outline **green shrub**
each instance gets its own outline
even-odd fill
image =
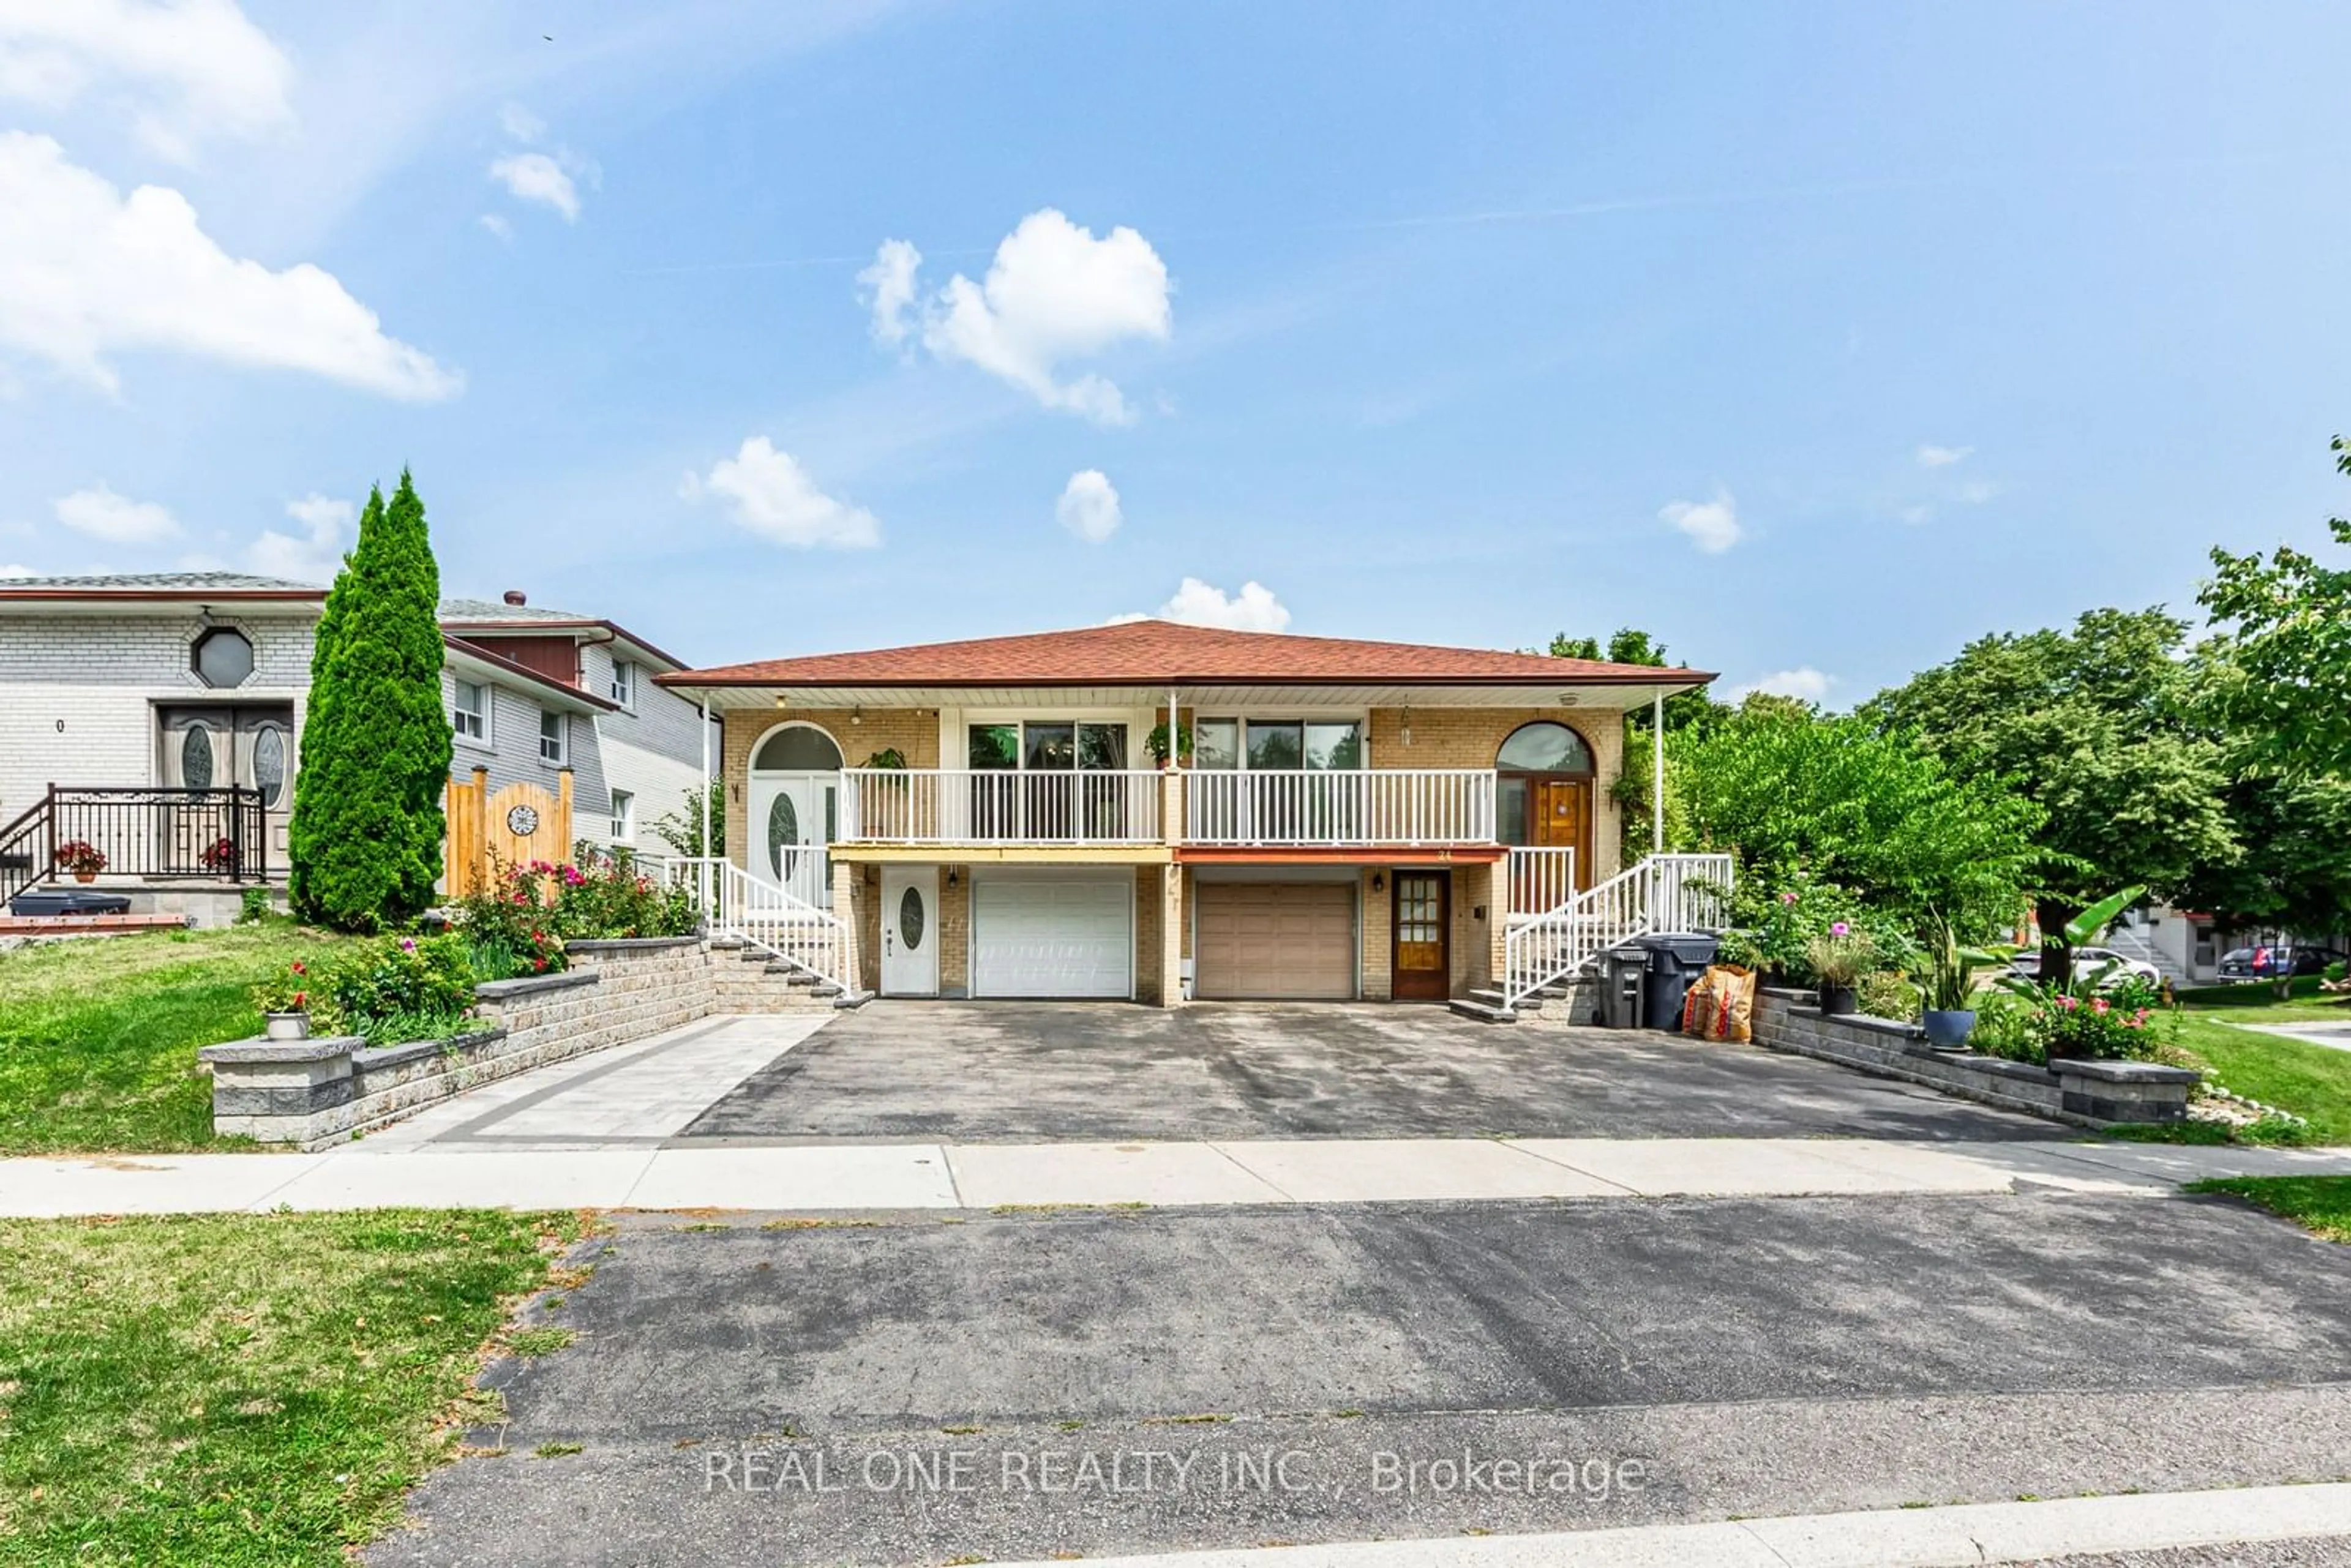
[[[2032,1025],[2033,1009],[2024,998],[2004,990],[1991,990],[1976,998],[1977,1019],[1967,1044],[1985,1055],[2044,1066],[2047,1053]]]
[[[2156,1022],[2156,997],[2151,988],[2136,979],[2085,997],[2053,986],[2040,988],[2029,1000],[2028,1025],[2045,1060],[2152,1060],[2163,1042]]]
[[[310,1008],[317,1024],[323,1002],[329,1029],[367,1036],[371,1044],[385,1044],[455,1033],[473,1004],[476,977],[465,940],[454,935],[388,937],[358,945],[334,961],[321,977]]]
[[[1857,1006],[1862,1013],[1871,1017],[1907,1022],[1919,1017],[1921,995],[1918,988],[1896,971],[1878,970],[1861,975],[1856,983]]]
[[[271,915],[273,912],[270,894],[266,888],[256,886],[245,889],[241,896],[239,912],[236,917],[237,924],[250,924],[261,921]]]

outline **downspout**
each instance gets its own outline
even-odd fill
[[[1663,854],[1665,846],[1665,752],[1663,728],[1663,695],[1661,691],[1653,695],[1652,718],[1653,740],[1653,853]]]

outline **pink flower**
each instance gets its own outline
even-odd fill
[[[1837,921],[1833,924],[1830,929],[1833,936],[1840,937],[1847,936],[1851,929],[1849,924],[1844,921]]]
[[[417,949],[417,944],[413,938],[402,937],[399,944],[400,949],[406,953],[414,953]]]
[[[2103,998],[2095,999],[2094,1004],[2094,1011],[2101,1016],[2110,1012],[2110,1003]]]
[[[2059,998],[2060,1004],[2065,1010],[2073,1010],[2078,1008],[2078,1000],[2069,995]]]
[[[1780,901],[1784,905],[1792,905],[1798,902],[1798,895],[1792,892],[1782,892],[1780,895]]]

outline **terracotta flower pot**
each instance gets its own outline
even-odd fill
[[[76,882],[82,883],[89,883],[94,882],[97,873],[93,870],[78,870],[73,873]]]

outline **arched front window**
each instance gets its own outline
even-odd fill
[[[773,732],[759,744],[750,763],[754,772],[823,772],[839,770],[842,765],[841,752],[826,732],[809,725],[790,725]]]
[[[1497,829],[1503,842],[1513,845],[1573,847],[1588,855],[1594,764],[1590,744],[1573,729],[1557,722],[1541,721],[1523,726],[1510,734],[1497,751]],[[1579,869],[1579,879],[1588,881],[1584,869]]]
[[[1552,722],[1536,722],[1520,727],[1505,740],[1498,753],[1497,767],[1499,771],[1552,773],[1589,776],[1594,771],[1592,751],[1582,737],[1567,726]]]

